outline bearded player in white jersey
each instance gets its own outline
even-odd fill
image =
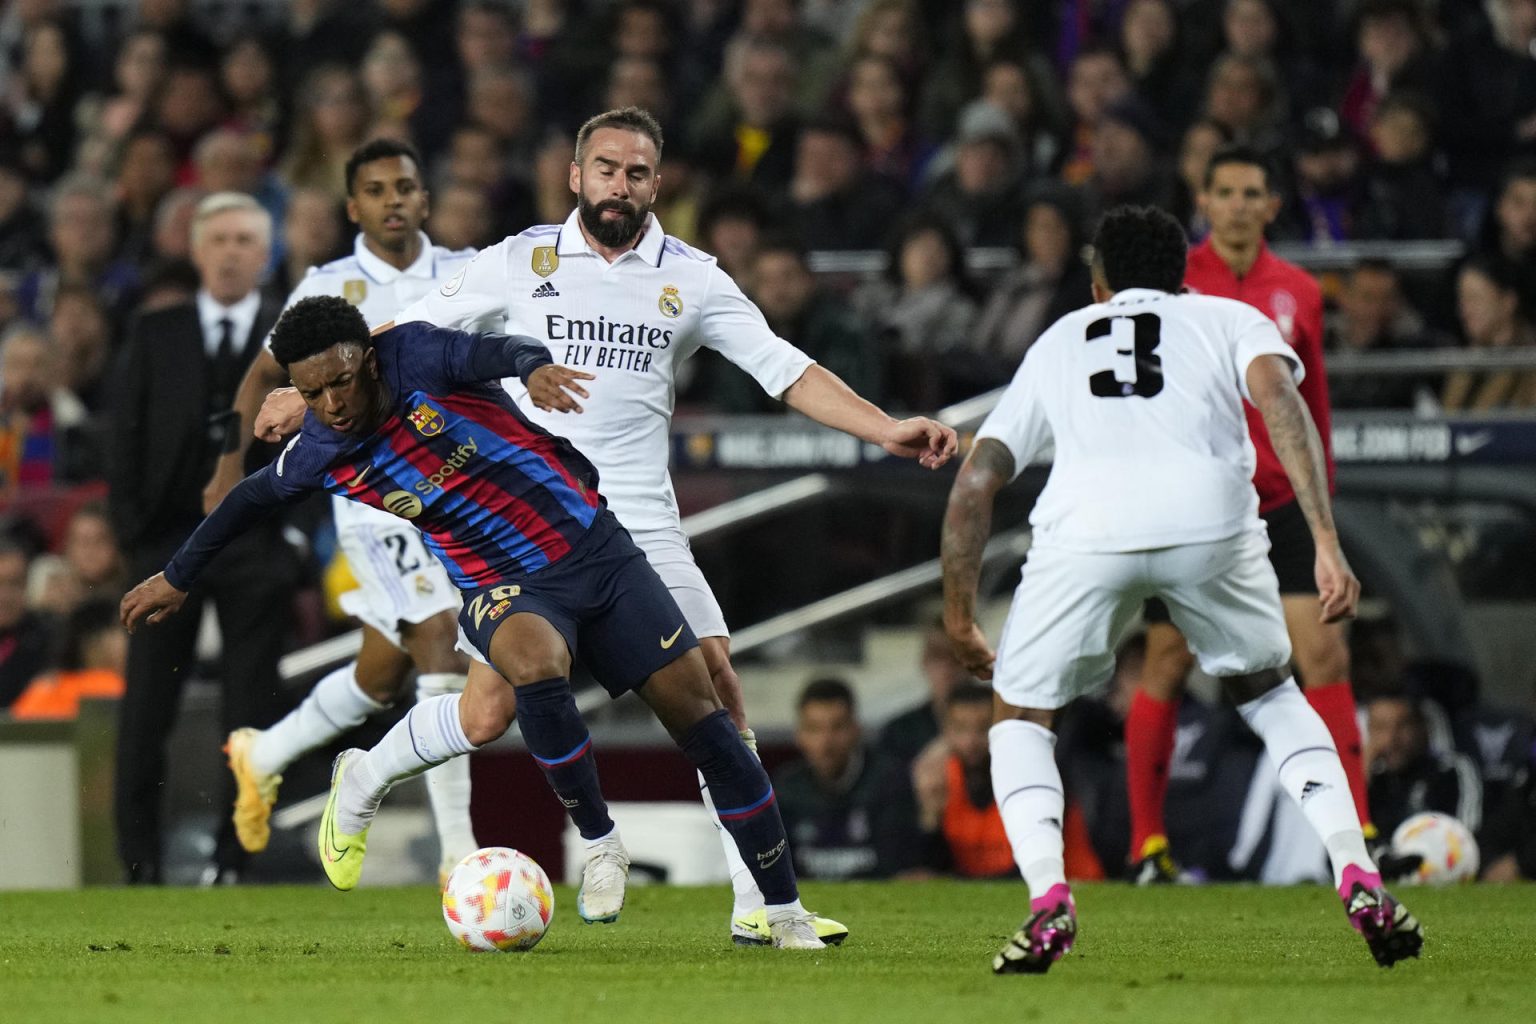
[[[563,224],[534,227],[482,251],[462,273],[396,316],[397,322],[423,321],[463,330],[494,330],[544,339],[557,363],[594,376],[579,416],[549,413],[527,402],[520,381],[504,382],[529,419],[572,441],[598,467],[604,496],[677,601],[699,639],[717,692],[749,746],[756,748],[729,653],[729,635],[721,609],[692,558],[667,467],[678,366],[700,347],[712,348],[754,377],[766,391],[812,419],[937,470],[957,449],[955,431],[924,417],[897,420],[853,392],[845,383],[770,330],[762,315],[712,257],[666,235],[650,209],[660,189],[661,129],[650,113],[626,107],[595,116],[580,128],[569,180],[579,206]],[[733,880],[732,939],[740,945],[771,943],[762,896],[724,829],[719,831]],[[623,898],[629,860],[616,833],[590,846],[582,898],[617,913]],[[279,391],[268,403],[256,427],[261,436],[276,437],[294,428],[304,407],[295,397]],[[817,918],[817,935],[831,944],[842,942],[848,930],[836,921]]]
[[[1326,846],[1346,914],[1382,967],[1420,953],[1420,924],[1386,891],[1370,855],[1331,734],[1289,675],[1290,644],[1252,479],[1255,459],[1241,404],[1246,397],[1260,410],[1316,544],[1315,575],[1325,622],[1353,617],[1360,592],[1334,530],[1321,442],[1296,384],[1302,367],[1271,321],[1250,306],[1222,298],[1181,294],[1187,243],[1178,221],[1153,208],[1119,207],[1105,215],[1094,242],[1093,305],[1067,315],[1042,334],[981,429],[951,491],[942,538],[946,629],[961,663],[994,685],[994,723],[989,734],[994,794],[1031,900],[1028,919],[993,960],[996,973],[1043,973],[1074,944],[1077,916],[1062,864],[1064,799],[1051,730],[1057,709],[1110,678],[1116,647],[1146,598],[1161,596],[1207,673],[1218,678],[1278,769],[1279,779]],[[1052,441],[1055,449],[1051,473],[1032,513],[1033,544],[995,655],[975,620],[980,557],[989,533],[993,496]]]
[[[302,755],[333,740],[400,698],[414,666],[418,701],[465,689],[467,658],[456,650],[459,596],[440,563],[427,551],[417,530],[398,517],[336,497],[332,512],[340,546],[359,587],[341,596],[342,608],[362,622],[363,642],[356,660],[322,678],[299,706],[269,729],[242,728],[229,735],[226,750],[238,785],[234,820],[240,844],[253,853],[265,849],[270,835],[270,816],[283,771]],[[285,308],[317,294],[342,297],[358,308],[372,327],[389,320],[400,309],[438,287],[468,264],[475,252],[434,246],[421,229],[430,209],[419,156],[409,144],[379,138],[356,149],[346,165],[348,218],[359,226],[353,254],[311,270],[288,298]],[[461,759],[434,768],[425,775],[440,845],[440,877],[478,847],[471,826],[469,761]],[[243,379],[234,407],[244,422],[252,423],[264,397],[289,377],[265,346]],[[252,435],[242,429],[240,447],[222,457],[204,494],[208,512],[242,479],[243,455]]]

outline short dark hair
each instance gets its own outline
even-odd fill
[[[1270,163],[1258,150],[1243,144],[1228,144],[1220,147],[1213,153],[1206,166],[1202,181],[1202,188],[1209,189],[1213,181],[1215,172],[1218,167],[1226,165],[1254,166],[1264,174],[1265,186],[1271,192],[1275,191],[1275,176]]]
[[[948,699],[948,707],[952,708],[960,706],[983,705],[990,707],[993,703],[993,693],[992,689],[980,683],[972,681],[967,681],[959,684],[950,693]]]
[[[1188,240],[1178,220],[1166,212],[1151,206],[1118,206],[1107,212],[1101,220],[1093,242],[1094,262],[1102,274],[1104,283],[1112,291],[1138,287],[1178,293],[1182,287],[1186,266]]]
[[[810,703],[833,702],[843,704],[851,714],[856,713],[856,700],[852,688],[842,679],[834,677],[824,677],[811,680],[802,690],[796,704],[797,711],[802,710]]]
[[[364,143],[352,152],[346,163],[344,172],[347,193],[350,197],[354,192],[356,175],[363,165],[379,160],[395,158],[409,158],[417,168],[418,176],[424,172],[421,156],[414,146],[407,142],[388,138],[375,138]]]
[[[325,351],[338,344],[347,343],[357,344],[365,350],[372,347],[371,335],[365,319],[359,310],[341,297],[321,295],[302,299],[283,313],[271,332],[271,351],[277,362],[285,368]]]
[[[104,599],[96,598],[87,600],[78,606],[67,615],[59,641],[58,660],[60,670],[68,672],[86,669],[86,646],[95,638],[104,633],[110,633],[121,629],[117,603]]]
[[[654,142],[659,162],[664,142],[662,129],[655,117],[642,108],[632,106],[609,110],[594,116],[583,123],[578,132],[575,149],[575,161],[580,164],[590,138],[598,129],[609,128],[627,129],[645,134]]]

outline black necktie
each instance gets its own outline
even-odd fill
[[[235,355],[234,346],[233,330],[234,324],[232,318],[226,317],[219,320],[220,334],[219,346],[216,357],[222,368],[232,361]]]

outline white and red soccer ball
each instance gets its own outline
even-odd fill
[[[1477,878],[1479,867],[1479,848],[1471,831],[1459,820],[1449,815],[1437,812],[1424,812],[1406,819],[1394,832],[1391,844],[1393,851],[1400,854],[1417,854],[1423,858],[1421,865],[1411,880],[1419,883],[1441,885],[1473,881]]]
[[[442,893],[443,914],[449,930],[466,949],[473,951],[529,951],[545,934],[554,910],[553,889],[545,872],[531,857],[510,848],[496,847],[477,850],[463,859],[453,870]]]

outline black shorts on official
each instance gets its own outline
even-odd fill
[[[464,635],[486,663],[490,661],[490,643],[495,630],[513,614],[527,612],[543,617],[561,634],[570,650],[614,698],[638,687],[647,678],[699,644],[668,589],[613,514],[605,509],[566,557],[514,583],[492,584],[464,593],[459,620]]]
[[[1281,595],[1314,595],[1318,593],[1315,578],[1315,545],[1304,516],[1295,500],[1261,515],[1265,522],[1270,544],[1268,558],[1276,574]],[[1171,621],[1166,605],[1160,599],[1152,598],[1143,603],[1143,617],[1147,623],[1167,623]]]

